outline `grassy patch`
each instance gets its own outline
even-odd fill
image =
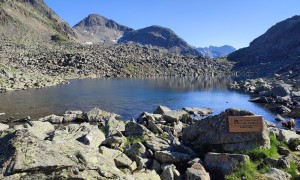
[[[257,148],[243,152],[241,153],[248,155],[251,159],[253,161],[259,161],[264,159],[268,157],[271,158],[277,158],[279,157],[278,150],[278,146],[281,145],[278,141],[275,136],[270,136],[271,145],[270,149],[263,149]]]
[[[126,141],[124,146],[126,147],[128,145],[132,145],[140,142],[143,143],[148,139],[137,137],[127,137],[127,141]]]
[[[229,180],[242,179],[248,179],[246,180],[259,179],[261,180],[268,179],[262,175],[265,174],[267,170],[271,168],[271,166],[270,165],[266,165],[262,163],[265,158],[274,158],[276,159],[280,157],[278,153],[278,146],[287,146],[287,143],[278,141],[275,136],[270,136],[271,146],[269,149],[260,149],[258,148],[242,152],[239,152],[239,153],[248,155],[250,157],[251,161],[252,162],[247,162],[242,165],[238,167],[229,175],[224,178]],[[289,169],[281,169],[288,173],[292,175],[292,180],[296,180],[300,179],[297,173],[297,164],[293,163],[291,163]],[[295,141],[295,144],[299,143]]]
[[[52,41],[59,42],[63,42],[67,41],[67,38],[62,35],[58,34],[54,35],[52,35],[51,38]]]

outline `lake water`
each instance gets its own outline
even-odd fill
[[[70,84],[47,88],[22,91],[9,92],[0,94],[0,111],[7,114],[4,116],[0,116],[0,121],[12,117],[16,119],[28,116],[35,119],[52,114],[62,115],[65,110],[74,110],[79,109],[85,111],[89,110],[95,107],[111,112],[119,114],[125,119],[136,118],[144,111],[153,112],[158,105],[163,105],[173,109],[179,109],[183,107],[205,107],[212,108],[215,115],[228,108],[240,108],[251,111],[256,114],[261,115],[269,121],[274,122],[274,115],[268,111],[256,104],[249,102],[249,95],[233,91],[228,90],[226,84],[232,79],[225,77],[218,77],[178,78],[175,77],[171,78],[145,79],[95,79],[71,80]]]

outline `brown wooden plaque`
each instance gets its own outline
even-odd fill
[[[229,132],[262,132],[263,130],[263,120],[262,116],[228,116]]]

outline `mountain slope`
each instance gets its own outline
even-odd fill
[[[224,57],[233,52],[237,50],[233,47],[228,45],[224,45],[224,46],[217,47],[215,46],[211,46],[203,48],[196,48],[204,57],[213,58],[215,58]]]
[[[142,45],[149,45],[161,48],[164,48],[170,51],[170,52],[174,52],[179,54],[183,54],[200,55],[200,53],[189,45],[182,39],[179,37],[170,29],[159,26],[151,26],[141,29],[127,32],[119,39],[118,43],[127,43],[131,42],[138,43]]]
[[[73,28],[78,34],[79,39],[81,43],[86,43],[86,42],[102,44],[115,44],[119,38],[123,35],[124,32],[134,30],[132,29],[127,27],[119,24],[112,20],[106,18],[97,14],[91,14],[75,25]]]
[[[295,16],[278,23],[272,27],[265,33],[251,42],[249,47],[241,49],[229,55],[228,58],[229,60],[237,62],[235,69],[240,70],[246,70],[250,72],[254,72],[259,74],[263,76],[269,75],[273,73],[279,73],[293,69],[297,68],[300,72],[300,16]]]
[[[50,41],[52,35],[58,35],[67,38],[75,39],[75,34],[71,27],[61,19],[45,4],[43,0],[0,0],[0,39],[6,39],[11,40],[19,42],[28,42],[26,43],[45,41]]]

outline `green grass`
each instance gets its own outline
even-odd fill
[[[271,135],[270,137],[271,145],[270,149],[263,149],[257,148],[250,150],[242,152],[242,154],[245,154],[249,156],[252,161],[259,161],[264,159],[268,157],[271,158],[277,158],[279,157],[278,150],[278,146],[282,144],[276,139],[276,137]]]
[[[148,139],[143,138],[145,139],[142,138],[136,137],[127,137],[127,141],[126,141],[124,146],[126,147],[127,145],[131,145],[135,144],[139,142],[143,143]]]
[[[242,152],[239,152],[239,153],[248,155],[252,161],[248,162],[247,162],[242,165],[238,167],[229,175],[224,178],[229,180],[244,179],[250,180],[259,179],[261,180],[268,179],[262,175],[265,174],[268,169],[273,168],[269,165],[266,165],[262,163],[265,158],[274,158],[276,159],[280,157],[278,153],[278,146],[283,146],[287,147],[287,143],[285,142],[279,142],[276,138],[275,136],[270,136],[271,146],[269,149],[260,149],[258,148]],[[300,179],[297,173],[297,164],[293,163],[291,163],[289,169],[281,169],[288,173],[292,175],[292,179],[295,180],[300,180]]]
[[[51,38],[52,41],[59,42],[63,42],[67,41],[67,38],[62,35],[58,34],[54,35],[52,35]]]

